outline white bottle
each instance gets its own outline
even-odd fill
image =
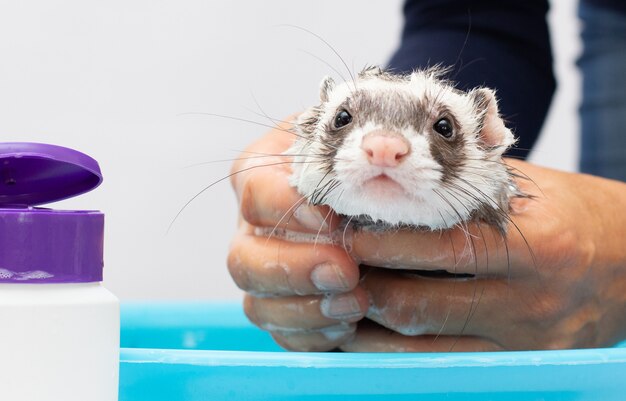
[[[102,179],[97,162],[84,154],[65,148],[49,145],[17,143],[0,143],[0,400],[15,401],[116,401],[118,397],[119,349],[119,300],[102,286],[104,214],[93,211],[60,211],[36,208],[31,206],[63,199],[97,187]]]

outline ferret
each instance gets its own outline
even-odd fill
[[[500,118],[495,91],[482,87],[466,91],[457,90],[451,81],[444,79],[445,71],[439,68],[421,69],[408,74],[395,74],[377,67],[369,67],[360,72],[354,80],[337,84],[328,76],[320,84],[320,103],[308,109],[298,117],[295,126],[296,140],[286,154],[294,154],[290,182],[312,205],[326,205],[356,224],[384,227],[407,226],[433,230],[446,229],[475,220],[482,220],[496,227],[502,234],[506,234],[510,198],[521,194],[513,179],[514,175],[502,160],[503,153],[515,143],[515,137]]]

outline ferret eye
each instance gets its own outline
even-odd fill
[[[451,122],[446,118],[441,118],[443,119],[439,119],[433,126],[433,129],[442,136],[447,139],[451,138],[453,134],[453,128]]]
[[[349,124],[352,120],[352,116],[345,109],[341,109],[336,115],[334,121],[334,127],[337,129],[341,128]]]

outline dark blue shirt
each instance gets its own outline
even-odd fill
[[[467,89],[479,86],[487,86],[497,90],[501,113],[519,140],[517,147],[510,153],[519,156],[526,156],[536,139],[546,116],[556,86],[552,68],[552,57],[546,15],[548,8],[548,1],[488,0],[476,1],[458,0],[408,0],[404,7],[405,23],[400,46],[390,61],[389,66],[398,71],[407,72],[417,68],[440,64],[453,67],[450,77],[457,82],[460,89]]]

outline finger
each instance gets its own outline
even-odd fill
[[[356,259],[364,264],[381,267],[420,270],[445,270],[451,273],[492,276],[496,275],[510,277],[518,273],[517,266],[526,266],[532,259],[528,243],[516,230],[510,230],[507,236],[503,237],[495,228],[484,223],[473,223],[464,228],[457,228],[441,231],[419,231],[408,229],[384,232],[363,229],[352,232],[352,252]]]
[[[339,324],[341,322],[355,322],[362,319],[367,311],[369,302],[364,290],[357,287],[354,291],[341,294],[329,294],[322,296],[263,298],[246,295],[244,302],[244,310],[249,319],[260,328],[267,330],[296,329],[318,329]]]
[[[336,227],[340,220],[333,214],[329,214],[329,207],[315,207],[308,205],[304,196],[289,185],[288,179],[291,174],[292,157],[285,153],[295,138],[294,134],[284,131],[292,128],[291,124],[283,123],[250,146],[233,164],[231,171],[231,181],[240,202],[243,216],[250,223],[257,226],[287,228],[295,231],[316,232],[327,228],[331,230]]]
[[[239,231],[232,243],[228,258],[228,267],[231,275],[238,286],[245,291],[264,296],[281,296],[347,292],[355,288],[359,279],[359,268],[342,247],[323,244],[300,243],[271,238],[260,237],[246,233],[244,228]]]
[[[340,222],[340,218],[331,212],[330,208],[326,206],[313,206],[308,203],[306,196],[297,192],[289,183],[289,176],[291,175],[290,162],[283,160],[283,162],[267,161],[266,166],[259,166],[252,171],[248,171],[245,178],[243,178],[240,189],[240,207],[242,215],[246,221],[255,226],[288,229],[294,231],[328,234],[335,230]]]
[[[315,330],[304,331],[300,330],[286,331],[271,331],[272,336],[277,343],[284,348],[291,351],[321,352],[332,350],[349,341],[354,337],[356,328],[356,323],[343,323],[338,325]]]
[[[503,321],[502,304],[508,297],[511,290],[508,284],[502,281],[486,279],[457,280],[453,279],[437,279],[420,277],[413,274],[401,274],[383,269],[372,269],[365,274],[360,284],[369,295],[370,305],[367,317],[383,326],[405,335],[474,335],[491,338],[502,332],[498,327],[511,322]],[[495,309],[501,313],[493,313]]]
[[[501,346],[494,342],[484,338],[469,336],[433,336],[429,335],[419,336],[405,336],[368,321],[363,321],[358,324],[358,328],[354,337],[348,342],[339,346],[343,351],[352,352],[469,352],[498,351],[502,350]]]

